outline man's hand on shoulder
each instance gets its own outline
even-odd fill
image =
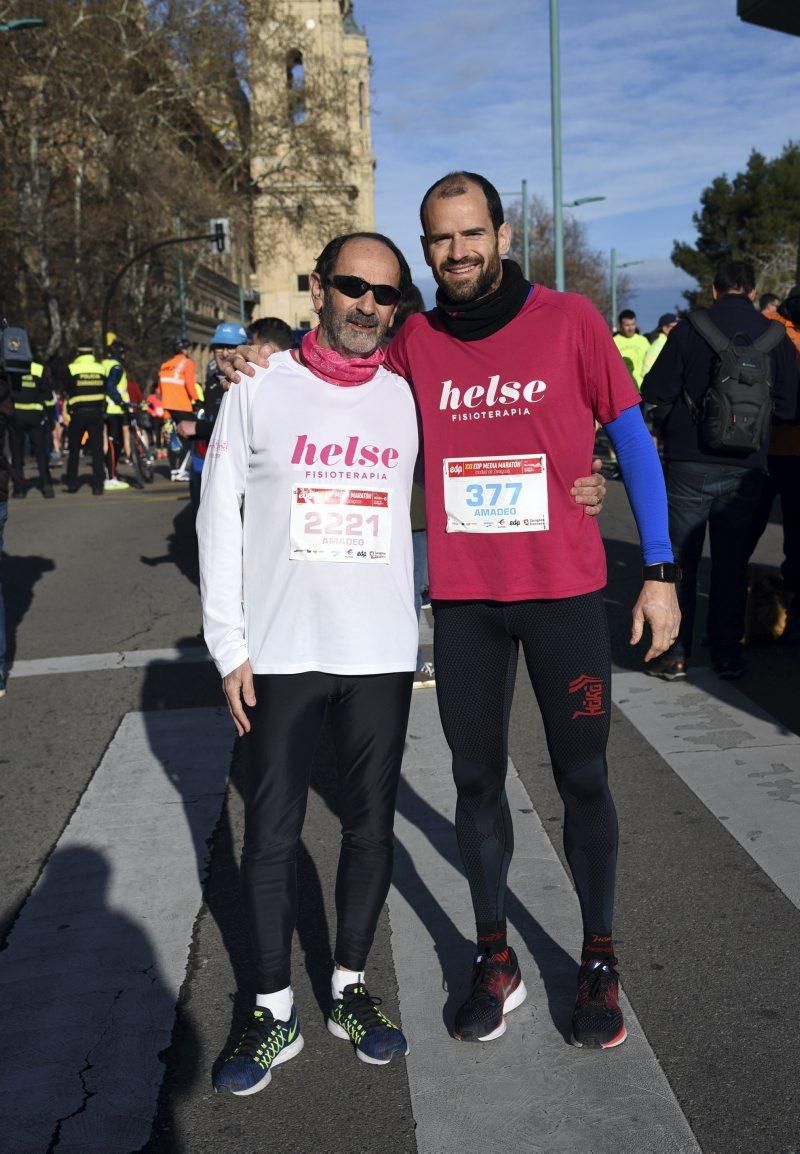
[[[632,629],[630,644],[635,646],[642,639],[645,621],[649,625],[651,632],[651,644],[644,658],[646,663],[668,650],[677,640],[681,618],[675,585],[669,582],[645,580],[632,613]]]
[[[217,354],[218,364],[225,378],[221,383],[223,390],[229,389],[231,383],[238,382],[241,374],[252,376],[256,373],[250,362],[264,368],[268,366],[270,356],[275,352],[279,351],[276,345],[268,342],[260,346],[248,345],[241,345],[232,350],[220,350]]]
[[[596,516],[602,511],[606,490],[605,479],[601,472],[603,462],[595,457],[592,462],[592,472],[590,476],[577,479],[570,491],[577,504],[584,505],[587,515]]]
[[[250,722],[244,710],[244,705],[252,707],[256,705],[252,668],[248,660],[225,676],[222,680],[222,688],[239,737],[250,731]]]

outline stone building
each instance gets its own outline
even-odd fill
[[[278,315],[295,327],[309,327],[315,322],[310,304],[308,276],[325,241],[341,231],[374,229],[374,158],[372,152],[370,108],[370,59],[366,35],[356,22],[351,0],[264,0],[261,18],[250,21],[251,111],[252,117],[251,176],[256,188],[252,219],[255,271],[249,287],[261,294],[257,315]]]

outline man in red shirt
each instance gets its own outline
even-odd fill
[[[512,239],[495,188],[476,173],[454,173],[433,185],[422,201],[423,251],[439,287],[436,310],[409,319],[388,352],[387,364],[412,382],[421,412],[424,441],[430,584],[435,623],[434,652],[440,712],[458,791],[456,830],[475,909],[478,946],[471,994],[455,1015],[455,1036],[485,1042],[505,1032],[504,1013],[521,1003],[526,994],[516,957],[506,941],[505,888],[514,834],[505,793],[509,716],[520,643],[543,718],[556,782],[565,805],[565,848],[581,905],[585,935],[572,1028],[574,1044],[608,1048],[625,1040],[611,927],[618,834],[605,757],[610,711],[610,650],[602,590],[606,582],[605,552],[597,523],[573,502],[569,485],[591,462],[596,420],[612,431],[650,567],[634,611],[632,641],[639,641],[646,618],[653,633],[648,659],[660,653],[677,631],[678,616],[662,474],[640,414],[639,398],[602,318],[587,298],[529,285],[514,262],[502,261]],[[643,466],[660,505],[633,501],[632,482]],[[635,441],[638,464],[622,446]]]
[[[572,479],[590,470],[596,420],[602,422],[614,444],[642,538],[646,576],[633,612],[632,644],[640,640],[646,620],[653,634],[646,661],[666,650],[679,629],[662,469],[639,410],[639,397],[599,313],[585,298],[528,284],[516,263],[503,260],[511,241],[495,187],[478,174],[463,172],[444,177],[424,195],[421,211],[424,254],[439,287],[436,309],[410,317],[387,352],[386,365],[412,383],[422,417],[430,577],[438,703],[458,794],[456,831],[475,910],[477,945],[471,993],[455,1016],[454,1035],[464,1041],[489,1041],[505,1033],[505,1015],[527,996],[516,956],[506,940],[505,896],[514,832],[505,792],[509,719],[520,643],[543,718],[556,782],[565,805],[565,849],[582,909],[584,938],[572,1032],[575,1045],[608,1048],[625,1041],[611,928],[618,833],[605,758],[610,712],[610,647],[602,591],[606,581],[605,553],[597,524],[576,501]]]

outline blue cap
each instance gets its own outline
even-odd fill
[[[245,330],[238,324],[227,322],[219,324],[211,339],[210,343],[211,347],[218,346],[226,346],[235,347],[239,345],[247,343],[247,336]]]

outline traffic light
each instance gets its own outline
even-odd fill
[[[216,218],[209,221],[209,233],[213,238],[212,243],[216,252],[220,254],[230,253],[231,249],[230,228],[230,220],[227,218]]]

